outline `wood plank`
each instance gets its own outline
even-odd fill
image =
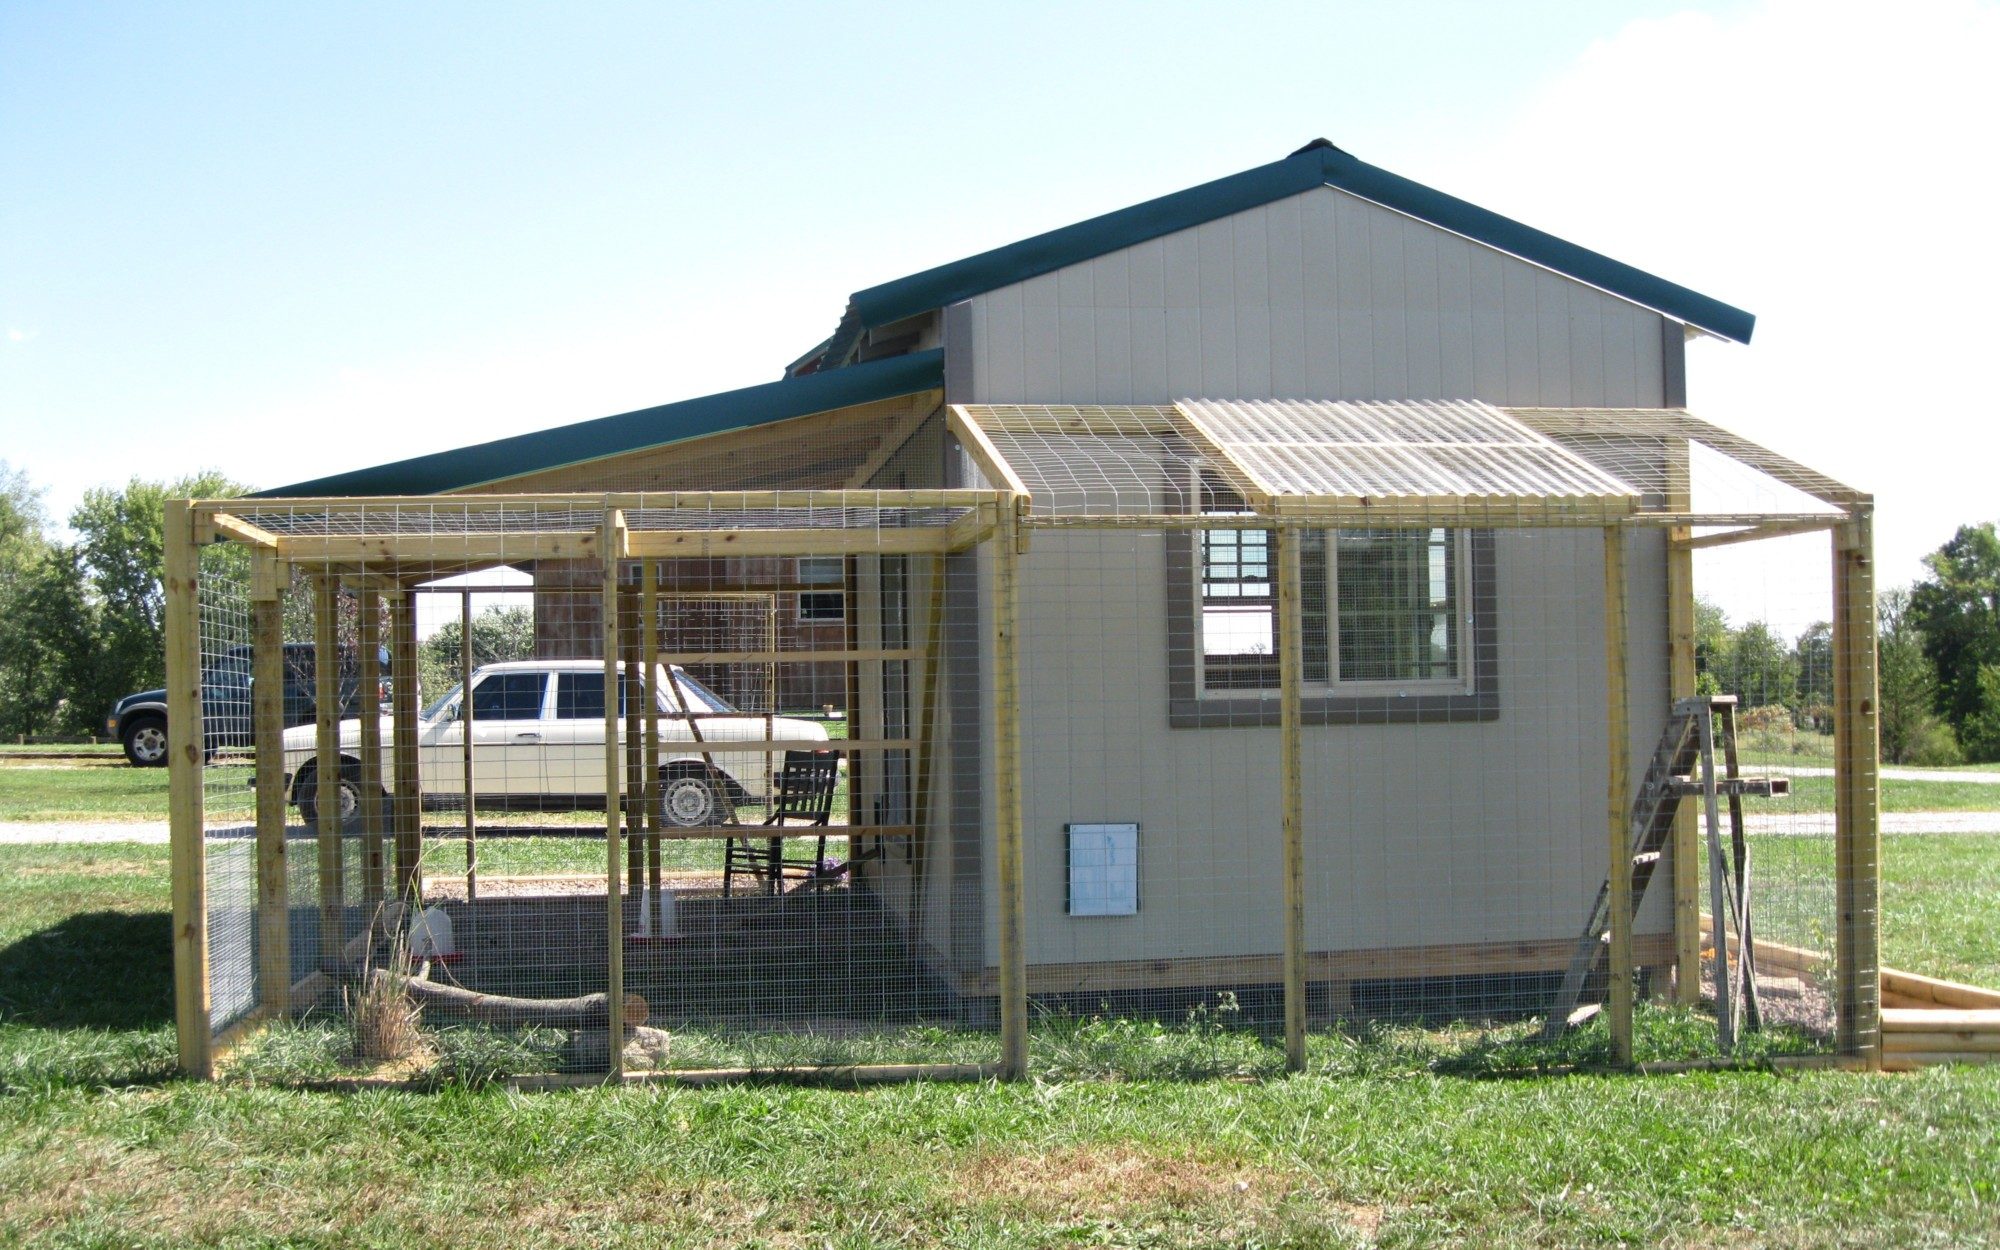
[[[1820,518],[1798,519],[1697,536],[1688,536],[1686,527],[1677,527],[1670,541],[1675,549],[1688,551],[1713,548],[1830,529],[1844,519],[1837,514]]]
[[[925,650],[918,648],[771,650],[659,652],[656,657],[657,662],[663,664],[700,664],[845,663],[918,660],[925,659]]]
[[[994,572],[992,611],[988,615],[988,641],[993,663],[994,701],[992,724],[994,746],[996,849],[998,881],[1000,1010],[1003,1072],[1007,1080],[1020,1080],[1026,1077],[1028,1053],[1024,875],[1020,783],[1020,741],[1017,640],[1019,609],[1017,514],[1012,506],[1004,508],[1000,540],[993,546]]]
[[[1700,833],[1696,810],[1687,803],[1677,807],[1671,841],[1673,922],[1676,939],[1674,990],[1677,1004],[1694,1008],[1700,1001],[1700,914],[1699,881]],[[1690,533],[1683,527],[1670,530],[1667,557],[1667,600],[1669,644],[1669,704],[1697,694],[1695,589],[1692,552],[1675,544]],[[1667,448],[1667,507],[1684,512],[1691,504],[1691,481],[1685,440],[1672,440]]]
[[[391,674],[391,747],[393,787],[392,804],[396,897],[407,905],[421,905],[423,890],[421,867],[422,840],[421,825],[422,812],[418,741],[419,729],[417,639],[417,617],[414,592],[403,591],[391,600],[390,634]]]
[[[1561,972],[1576,948],[1574,937],[1521,942],[1447,944],[1306,953],[1307,977],[1314,981],[1350,981]],[[1283,954],[1276,954],[1081,962],[1050,962],[1027,966],[1028,992],[1039,994],[1283,983]],[[1635,958],[1642,967],[1668,964],[1673,953],[1671,933],[1635,935]],[[989,965],[979,976],[962,979],[962,992],[992,994],[998,987],[997,970]]]
[[[1605,680],[1608,755],[1606,781],[1609,881],[1608,1020],[1616,1063],[1629,1064],[1633,1057],[1634,962],[1632,938],[1632,860],[1630,842],[1629,719],[1627,707],[1629,664],[1627,649],[1624,532],[1617,526],[1602,529]]]
[[[608,554],[622,550],[626,543],[625,518],[617,508],[605,509],[600,547],[608,556],[603,560],[599,613],[602,625],[604,724],[603,768],[606,796],[617,794],[620,788],[619,673],[618,562]],[[624,1000],[624,952],[625,932],[620,881],[621,853],[621,806],[615,801],[605,802],[606,864],[606,933],[607,937],[606,988],[608,1002],[619,1003]],[[607,1046],[609,1076],[615,1080],[624,1076],[623,1038],[609,1038]]]
[[[314,579],[315,678],[315,752],[317,824],[316,833],[321,964],[328,972],[340,968],[345,931],[344,866],[338,796],[340,707],[337,612],[339,580],[323,576]]]
[[[848,754],[888,750],[908,750],[918,746],[918,739],[910,738],[858,740],[844,739],[718,739],[710,738],[690,744],[702,748],[704,753],[727,754],[732,752],[773,754],[789,751],[812,751]]]
[[[559,510],[640,509],[757,510],[788,508],[893,507],[966,507],[1003,498],[1007,492],[999,489],[839,489],[804,488],[775,490],[677,490],[644,492],[492,493],[401,496],[336,497],[211,501],[197,506],[204,515],[226,510],[253,523],[262,510],[281,517],[305,514],[347,515],[410,509],[454,515],[542,508]]]
[[[252,717],[257,767],[255,772],[260,1004],[267,1006],[287,1004],[291,981],[289,929],[290,904],[286,860],[285,833],[287,810],[283,763],[283,602],[275,598],[252,601]]]
[[[386,859],[383,843],[385,813],[379,798],[384,789],[382,782],[381,718],[379,714],[381,631],[381,602],[379,589],[364,587],[358,591],[357,651],[359,691],[358,744],[362,806],[361,833],[363,844],[363,913],[372,917],[387,895]]]
[[[1880,997],[1883,986],[1880,952],[1879,724],[1876,661],[1876,604],[1871,517],[1866,511],[1835,531],[1832,544],[1834,616],[1832,633],[1835,686],[1835,754],[1836,1048],[1843,1054],[1877,1058],[1881,1043]]]
[[[285,536],[278,539],[278,552],[283,559],[316,564],[345,561],[371,565],[393,565],[403,562],[421,562],[427,566],[446,561],[467,565],[521,562],[548,559],[591,559],[597,554],[599,538],[595,532],[525,530],[321,536]]]
[[[990,484],[1005,494],[1020,499],[1032,498],[1031,493],[1006,458],[998,451],[984,429],[968,411],[964,404],[949,405],[947,416],[948,429],[959,439],[962,447],[980,469]]]
[[[208,516],[208,523],[216,533],[237,542],[268,550],[275,550],[278,545],[278,536],[228,513],[217,512]]]
[[[927,554],[947,551],[950,541],[949,532],[944,525],[903,527],[711,529],[651,529],[630,532],[628,554],[636,558],[835,555],[848,554]]]
[[[1883,1044],[1885,1057],[1901,1052],[1913,1051],[1987,1053],[2000,1054],[2000,1029],[1922,1030],[1899,1030],[1884,1031]]]
[[[871,825],[850,823],[821,826],[768,826],[757,824],[690,826],[661,825],[658,836],[665,841],[744,839],[755,842],[770,839],[807,839],[827,837],[903,839],[916,837],[920,831],[917,825]]]
[[[1287,1071],[1303,1072],[1306,1065],[1305,893],[1304,876],[1301,734],[1303,667],[1303,628],[1300,535],[1292,530],[1278,530],[1272,536],[1278,555],[1278,635],[1280,688],[1280,750],[1285,1039]]]
[[[1940,1030],[2000,1030],[2000,1007],[1977,1009],[1927,1009],[1883,1008],[1882,1019],[1885,1036],[1893,1032]]]
[[[202,1080],[214,1076],[207,918],[204,810],[202,787],[203,739],[197,557],[194,518],[186,501],[170,500],[165,504],[163,529],[166,655],[168,674],[169,794],[176,1031],[181,1070]]]
[[[1888,968],[1883,968],[1880,975],[1880,982],[1883,992],[1944,1007],[1971,1010],[2000,1008],[2000,991]]]

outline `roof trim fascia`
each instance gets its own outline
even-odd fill
[[[935,349],[802,376],[529,433],[260,491],[253,498],[404,496],[439,494],[669,445],[677,442],[943,388],[943,351]]]
[[[1752,314],[1512,219],[1363,162],[1336,147],[1314,145],[1284,159],[857,292],[832,340],[834,349],[852,341],[860,332],[1032,278],[1123,248],[1325,186],[1345,191],[1629,300],[1708,333],[1747,344],[1756,324]],[[830,351],[828,365],[840,363]]]

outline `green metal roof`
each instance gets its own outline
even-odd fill
[[[1756,321],[1752,314],[1485,209],[1371,165],[1320,139],[1281,160],[854,293],[846,314],[822,360],[836,365],[865,331],[1149,240],[1324,186],[1343,190],[1597,287],[1724,338],[1748,343]]]
[[[258,492],[257,498],[340,497],[436,494],[715,434],[940,388],[943,384],[943,352],[930,350],[577,423],[338,474]]]

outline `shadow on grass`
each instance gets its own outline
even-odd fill
[[[81,912],[0,948],[0,1094],[20,1094],[52,1089],[150,1084],[171,1078],[176,1070],[176,1051],[172,1017],[171,921],[167,913]]]
[[[0,1019],[48,1029],[143,1029],[171,1022],[173,1015],[171,920],[167,913],[102,911],[75,914],[0,948]]]

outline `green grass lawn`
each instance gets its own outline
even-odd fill
[[[101,761],[51,761],[45,764],[15,759],[0,760],[0,821],[55,821],[70,820],[98,822],[165,820],[167,807],[168,770],[163,768],[135,768],[126,763],[121,755],[112,755]]]
[[[1415,1030],[1314,1034],[1315,1075],[1272,1077],[1271,1046],[1237,1033],[1118,1022],[1044,1022],[1033,1038],[1038,1079],[1024,1084],[915,1084],[862,1091],[764,1086],[515,1094],[498,1087],[340,1095],[237,1081],[208,1085],[173,1080],[164,847],[0,847],[0,1243],[59,1246],[725,1246],[1664,1245],[1991,1244],[2000,1234],[2000,1069],[1935,1070],[1907,1077],[1754,1073],[1476,1080],[1425,1064],[1426,1038]],[[1251,1060],[1258,1081],[1193,1076],[1216,1056]],[[1688,1028],[1665,1012],[1650,1027]]]

